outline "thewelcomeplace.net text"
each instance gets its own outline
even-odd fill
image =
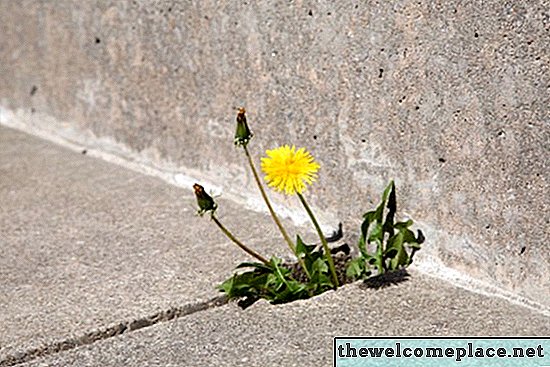
[[[439,347],[410,347],[402,346],[400,342],[396,342],[394,347],[355,347],[350,343],[345,343],[338,346],[336,352],[338,358],[438,358],[451,358],[458,362],[462,361],[466,358],[544,358],[544,349],[542,345],[535,345],[531,347],[514,347],[510,348],[498,347],[475,347],[472,342],[465,343],[464,347],[449,347],[445,348]]]

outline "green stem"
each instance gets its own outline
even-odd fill
[[[261,182],[260,178],[256,169],[252,158],[246,145],[243,145],[244,150],[246,155],[254,177],[261,194],[274,221],[279,229],[292,252],[297,258],[300,265],[309,279],[312,279],[307,269],[303,260],[299,255],[296,250],[296,248],[293,243],[278,217],[273,208],[269,200]]]
[[[301,194],[297,192],[299,198],[304,207],[307,212],[315,227],[322,244],[325,254],[326,259],[329,265],[329,267],[333,280],[334,286],[336,289],[339,285],[338,279],[336,273],[334,264],[328,244],[316,219],[311,209]]]
[[[279,267],[276,262],[273,262],[273,265],[276,271],[278,276],[285,285],[286,285],[287,289],[289,289],[291,288],[289,284],[288,283],[287,279],[285,277],[282,273]]]
[[[254,257],[263,263],[267,265],[269,264],[269,261],[254,251],[249,248],[241,242],[230,232],[223,225],[217,218],[213,213],[211,217],[211,218],[217,225],[226,236],[231,240],[239,247],[250,255]]]

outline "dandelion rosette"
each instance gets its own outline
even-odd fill
[[[306,189],[306,184],[312,184],[316,179],[320,165],[315,162],[311,154],[303,148],[296,149],[295,146],[284,145],[278,148],[266,151],[267,157],[261,158],[261,165],[262,171],[266,174],[265,178],[269,185],[280,192],[284,191],[287,195],[302,194]]]

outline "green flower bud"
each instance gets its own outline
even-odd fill
[[[204,188],[200,185],[195,183],[193,186],[194,191],[197,199],[197,203],[199,207],[198,214],[202,216],[205,213],[209,211],[213,212],[217,209],[217,205],[214,201],[212,197],[204,191]]]
[[[243,108],[239,108],[236,119],[237,124],[235,136],[234,141],[235,145],[239,145],[246,146],[253,135],[247,124],[246,114],[245,116],[246,110]]]

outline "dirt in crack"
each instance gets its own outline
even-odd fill
[[[199,312],[224,305],[229,302],[225,296],[219,296],[206,301],[188,305],[181,307],[174,307],[140,319],[124,322],[99,330],[90,332],[78,337],[56,342],[13,355],[8,356],[4,359],[0,361],[0,367],[14,366],[23,363],[39,358],[93,343],[132,331],[138,330],[159,323],[190,315]]]

